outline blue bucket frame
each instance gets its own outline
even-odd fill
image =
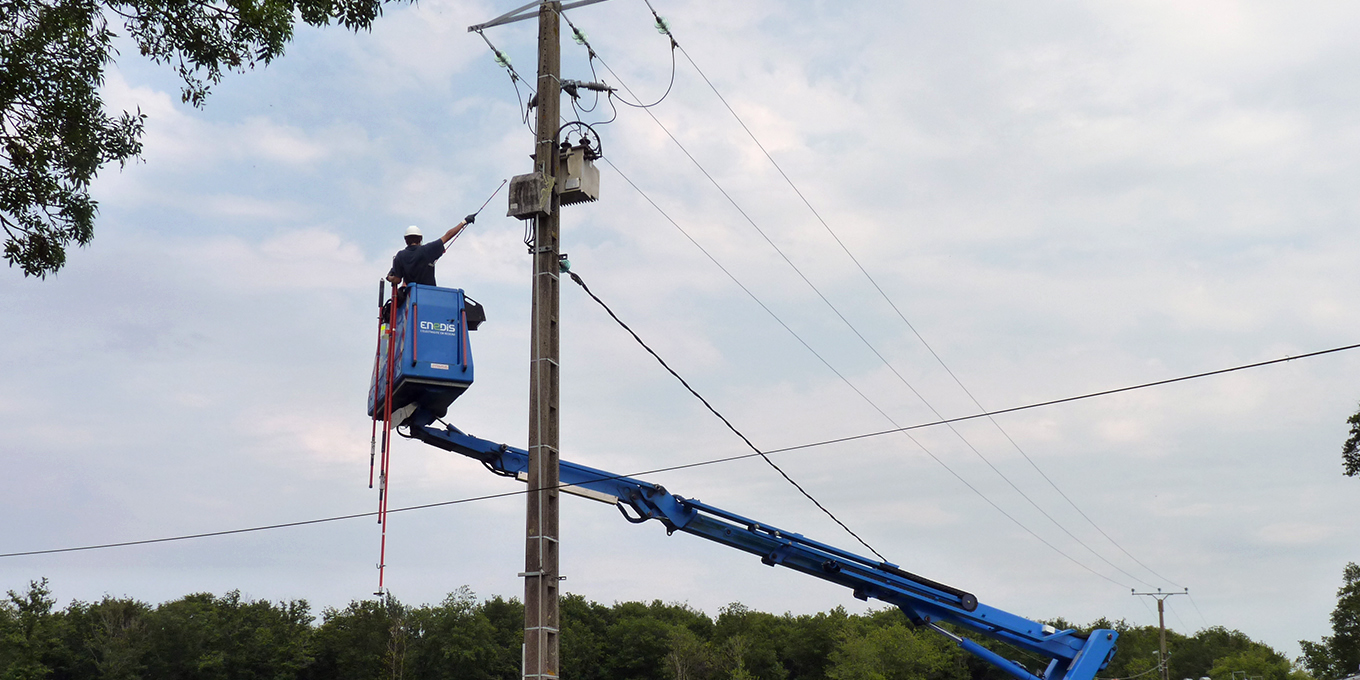
[[[450,406],[473,382],[474,366],[468,334],[486,319],[481,305],[465,296],[461,289],[411,284],[397,298],[395,321],[391,320],[391,307],[384,306],[384,323],[391,326],[383,332],[392,334],[380,339],[368,396],[367,409],[369,417],[382,417],[390,370],[393,397],[391,407],[393,414],[418,405],[442,417]],[[389,347],[393,361],[389,367]],[[394,424],[401,424],[395,417]]]

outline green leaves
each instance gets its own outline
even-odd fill
[[[98,91],[112,53],[112,32],[105,17],[118,18],[144,57],[173,66],[183,81],[182,100],[198,108],[204,105],[210,90],[227,72],[243,72],[282,56],[299,17],[311,26],[338,23],[352,30],[367,29],[380,14],[384,0],[0,0],[0,227],[4,233],[3,257],[27,276],[43,278],[58,271],[66,263],[66,248],[73,243],[83,246],[91,242],[97,205],[87,191],[97,172],[113,161],[123,165],[140,154],[145,117],[141,112],[108,115]]]
[[[1280,655],[1271,651],[1262,649],[1249,649],[1217,659],[1207,675],[1214,680],[1232,680],[1234,673],[1244,673],[1249,678],[1260,678],[1264,680],[1288,680],[1292,669],[1290,662]]]
[[[11,266],[20,266],[26,276],[45,277],[65,264],[65,246],[72,242],[84,245],[91,241],[97,205],[86,192],[97,170],[113,160],[122,163],[139,153],[144,115],[125,113],[116,118],[105,115],[98,93],[112,37],[98,5],[92,0],[0,0],[0,227],[5,232],[4,257]]]
[[[22,595],[10,590],[7,600],[0,602],[0,676],[8,680],[37,680],[50,676],[58,662],[61,645],[60,630],[64,622],[53,613],[54,602],[45,580],[38,582],[32,582],[28,591]]]
[[[969,676],[964,667],[961,654],[955,647],[944,644],[940,638],[929,632],[909,629],[904,622],[894,622],[886,626],[847,633],[832,656],[827,675],[831,680],[966,680]]]
[[[0,602],[0,680],[54,678],[86,679],[177,678],[183,680],[365,680],[406,677],[433,680],[518,680],[524,613],[521,602],[497,597],[481,602],[465,587],[434,605],[406,606],[392,598],[355,601],[343,609],[327,608],[315,622],[305,601],[250,601],[234,591],[222,596],[195,594],[153,607],[133,600],[108,598],[92,604],[76,602],[59,611],[44,580]],[[580,680],[1004,680],[1010,676],[971,657],[946,638],[924,628],[912,628],[901,611],[889,608],[851,616],[842,609],[812,615],[768,614],[733,603],[714,619],[683,604],[624,602],[606,606],[567,594],[561,601],[561,676]],[[1282,655],[1239,632],[1216,627],[1187,636],[1168,631],[1172,677],[1228,680],[1243,673],[1265,680],[1306,680]],[[1328,666],[1344,675],[1360,640],[1360,566],[1349,565],[1333,622],[1335,636],[1303,647],[1323,650]],[[1101,677],[1155,676],[1158,629],[1101,621],[1091,627],[1113,627],[1121,632],[1119,653]],[[1044,659],[983,640],[995,650],[1038,670]],[[1318,674],[1317,680],[1333,680],[1337,674]]]
[[[1300,641],[1304,653],[1302,661],[1312,675],[1320,680],[1331,680],[1355,673],[1360,669],[1360,565],[1349,563],[1343,571],[1343,586],[1337,591],[1338,603],[1331,616],[1333,634],[1324,638],[1319,642]]]
[[[1342,454],[1344,472],[1345,476],[1360,476],[1360,410],[1346,421],[1350,426],[1350,435],[1343,445]]]

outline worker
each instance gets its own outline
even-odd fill
[[[446,245],[468,225],[475,221],[475,213],[465,217],[463,221],[451,228],[436,241],[422,245],[423,235],[418,226],[413,225],[408,227],[405,232],[406,248],[395,253],[391,270],[386,278],[395,286],[403,283],[408,284],[436,285],[435,274],[435,262],[444,254]]]

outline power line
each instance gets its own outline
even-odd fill
[[[366,512],[316,519],[282,523],[230,530],[200,533],[153,539],[148,539],[65,548],[17,552],[0,554],[0,558],[5,558],[74,552],[152,544],[222,536],[310,525],[367,517],[377,517],[378,511]],[[515,491],[399,508],[386,510],[389,513],[400,512],[446,506],[524,494],[526,491]]]
[[[816,357],[859,396],[885,418],[896,427],[894,431],[903,433],[914,444],[935,462],[945,469],[953,477],[1012,523],[1061,556],[1097,576],[1122,587],[1128,586],[1099,572],[1082,562],[1074,558],[1044,538],[1004,509],[947,464],[907,431],[914,428],[902,428],[897,426],[897,422],[814,349],[809,344],[781,319],[711,254],[691,236],[654,201],[615,165],[606,159],[606,163],[638,192],[692,243],[749,296],[768,314]],[[1089,551],[1094,552],[1087,546],[1069,532],[1066,533]],[[941,418],[940,423],[947,424],[952,421],[945,420],[942,415],[935,411],[936,418]],[[1125,571],[1111,564],[1116,569],[1128,575]],[[974,447],[974,452],[981,456]],[[1060,529],[1067,530],[1059,524]],[[1050,521],[1056,522],[1049,516]],[[1108,564],[1109,560],[1103,560]]]
[[[672,368],[625,323],[613,311],[606,303],[593,293],[577,273],[568,271],[569,276],[626,331],[698,400],[729,429],[738,436],[741,440],[818,508],[881,560],[886,562],[887,558],[850,528],[776,464],[755,445]]]
[[[986,410],[888,295],[808,199],[686,50],[671,37],[673,50],[678,49],[807,208],[883,299],[937,362],[979,410]],[[1136,563],[1151,573],[1169,583],[1176,584],[1149,567],[1126,550],[1088,516],[1037,464],[995,419],[988,419],[1040,476],[1084,519],[1113,545]],[[1151,585],[1114,564],[1077,537],[1044,510],[998,469],[956,430],[951,430],[985,463],[1052,523],[1099,559],[1127,576],[1145,585]],[[942,417],[937,410],[904,379],[894,368],[893,373],[938,417]],[[659,25],[663,21],[648,4]],[[880,355],[885,364],[889,363]]]
[[[707,170],[649,109],[643,109],[652,119],[696,166],[700,171],[761,236],[836,315],[909,390],[939,418],[944,418],[887,360],[770,238]],[[908,434],[908,438],[918,447],[959,481],[1017,526],[1064,557],[1096,575],[1123,587],[1128,585],[1111,579],[1068,555],[1045,539],[1009,513],[946,464],[916,439]],[[1103,558],[1049,515],[1012,482],[955,429],[950,425],[952,432],[995,472],[1051,522],[1075,541],[1098,557]],[[850,386],[864,400],[890,423],[898,427],[897,421],[854,385],[838,371],[832,368],[833,372]],[[608,71],[617,78],[617,74],[597,56]],[[632,94],[631,89],[619,78],[621,86]],[[642,194],[641,189],[625,177],[626,181]],[[821,355],[813,352],[823,363],[831,367]],[[793,330],[781,321],[781,325],[792,334]],[[610,163],[611,167],[623,175],[614,164]],[[802,339],[798,338],[803,345],[811,349]],[[743,285],[743,290],[754,297]],[[768,313],[769,308],[761,303]],[[697,245],[693,238],[685,235]],[[1124,571],[1112,565],[1116,570]]]
[[[953,422],[1016,412],[1164,385],[1326,355],[1360,348],[1358,343],[1314,352],[1124,387],[1093,392],[1071,397],[1040,402],[952,419]],[[6,553],[0,554],[0,558],[42,555],[159,543],[238,534],[376,516],[378,512],[368,512],[222,531],[201,533],[170,537],[64,548]],[[943,421],[933,421],[903,428],[830,439],[799,445],[767,450],[764,455],[784,453],[870,438],[898,432],[905,429],[919,429],[941,425]],[[747,453],[664,467],[606,478],[633,477],[663,473],[753,458],[761,454]],[[389,513],[426,509],[520,495],[527,491],[515,491],[391,509]]]
[[[611,310],[602,300],[592,293],[581,278],[575,273],[570,273],[571,278],[593,299],[647,351],[655,358],[716,416],[754,451],[759,454],[766,462],[805,497],[862,545],[882,560],[887,561],[882,554],[846,524],[782,469],[767,457],[744,435],[695,390],[658,355]],[[611,73],[617,77],[589,43],[585,35],[564,13],[558,12],[570,27],[577,42],[587,49],[592,72],[594,72],[593,62],[598,59]],[[671,43],[672,70],[670,81],[665,93],[654,103],[644,105],[640,103],[635,105],[621,99],[625,104],[646,110],[650,113],[650,108],[659,104],[668,96],[673,86],[676,72],[674,51],[677,46],[672,36]],[[657,27],[665,29],[664,22],[657,16]],[[630,88],[624,85],[630,94],[637,98]],[[640,189],[633,185],[640,193]],[[611,167],[617,168],[610,163]]]
[[[606,163],[628,183],[664,217],[763,309],[768,314],[853,391],[896,427],[896,421],[813,348],[701,245],[614,164],[606,159]],[[1123,587],[1127,585],[1111,579],[1065,553],[1007,512],[964,478],[910,433],[916,427],[896,428],[884,433],[902,433],[931,459],[942,467],[957,480],[1008,520],[1061,556],[1101,578]],[[935,422],[942,424],[944,420]]]
[[[495,47],[481,29],[475,31],[484,41],[495,56],[496,63],[505,68],[515,89],[522,114],[522,122],[532,131],[533,127],[530,121],[529,107],[525,106],[523,98],[519,88],[520,83],[523,82],[530,92],[531,98],[536,96],[534,88],[518,74],[508,56]]]
[[[944,417],[882,354],[802,271],[712,175],[647,107],[645,112],[680,149],[744,219],[861,342],[938,418]],[[953,434],[1017,493],[1071,539],[1113,568],[1136,580],[1143,582],[1103,557],[1049,514],[1024,492],[957,430],[951,425],[947,425]],[[1123,587],[1128,585],[1110,579],[1073,558],[1051,544],[1002,508],[929,451],[918,441],[908,436],[912,441],[962,483],[1018,526],[1066,558],[1079,564],[1084,568]],[[598,60],[619,81],[621,86],[636,98],[632,91],[592,47],[590,51],[591,57]],[[856,388],[856,392],[890,423],[897,427],[897,421]],[[675,41],[666,25],[665,33],[674,45]],[[658,26],[664,25],[658,15]]]
[[[1203,614],[1193,596],[1187,592],[1187,596],[1199,616],[1207,629],[1209,625],[1207,618]]]

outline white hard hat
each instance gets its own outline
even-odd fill
[[[410,225],[412,226],[408,226],[405,232],[405,236],[423,236],[423,235],[419,227],[415,225]]]

